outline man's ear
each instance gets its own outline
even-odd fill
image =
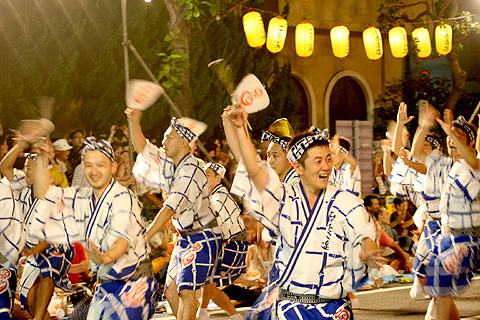
[[[302,165],[297,161],[293,163],[293,167],[295,171],[296,171],[299,176],[302,176],[304,173],[304,169]]]
[[[118,164],[115,160],[112,164],[112,168],[111,173],[112,171],[112,176],[115,174],[118,168]]]
[[[186,139],[181,139],[181,144],[182,148],[187,148],[187,147],[191,149],[189,145],[189,141]]]

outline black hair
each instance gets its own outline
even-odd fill
[[[364,199],[364,206],[367,207],[367,206],[371,207],[372,205],[372,201],[373,199],[377,199],[378,201],[378,197],[375,195],[367,195]]]
[[[350,144],[351,146],[350,142],[347,138],[339,136],[339,142],[340,146],[344,148],[348,151],[350,151]]]
[[[395,198],[394,199],[394,205],[396,206],[401,205],[401,203],[405,200],[397,197]]]
[[[83,130],[78,129],[73,131],[69,134],[69,139],[72,140],[75,134],[80,132],[80,134],[81,132],[83,136],[85,136],[85,132],[84,134]]]

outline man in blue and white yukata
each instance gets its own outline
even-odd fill
[[[350,141],[344,137],[336,135],[331,141],[331,147],[333,158],[333,163],[332,172],[329,179],[329,183],[340,189],[347,191],[361,198],[361,176],[360,169],[355,158],[349,153],[350,149]]]
[[[246,273],[246,258],[248,247],[247,235],[244,223],[241,214],[241,210],[230,194],[227,188],[221,184],[226,172],[226,168],[222,165],[218,163],[207,163],[204,167],[207,176],[209,187],[211,191],[211,199],[213,207],[218,214],[218,220],[222,233],[222,237],[223,243],[214,277],[214,282],[206,285],[203,291],[201,306],[197,315],[197,320],[204,320],[210,318],[207,309],[210,298],[220,307],[227,312],[232,320],[241,320],[242,318],[235,308],[227,295],[215,286],[226,286],[232,284],[241,274]]]
[[[25,232],[23,222],[23,216],[19,206],[5,178],[0,181],[0,319],[8,320],[12,319],[12,311],[14,303],[15,294],[17,283],[17,274],[16,267],[20,253],[23,249],[25,242]]]
[[[33,229],[32,222],[36,219],[35,212],[38,201],[33,189],[35,179],[34,172],[37,167],[36,160],[36,154],[25,154],[26,158],[23,171],[12,168],[14,163],[21,154],[29,145],[26,139],[17,134],[17,143],[0,162],[0,169],[2,174],[10,183],[9,185],[20,207],[23,216],[26,240],[25,248],[22,254],[28,258],[21,277],[20,286],[20,301],[23,309],[27,310],[36,319],[50,319],[47,309],[54,291],[54,286],[67,288],[70,284],[68,274],[74,254],[73,246],[63,243],[55,245],[38,239],[32,236]]]
[[[267,153],[267,164],[278,176],[280,181],[288,185],[294,185],[300,182],[300,177],[286,157],[287,153],[287,146],[294,134],[293,129],[286,118],[280,118],[270,125],[267,131],[264,132],[261,137],[261,143],[268,142]],[[265,288],[245,316],[245,319],[253,319],[265,317],[269,315],[269,310],[263,308],[264,303],[269,293],[268,289],[273,287],[278,278],[278,273],[274,264],[271,264]],[[262,226],[261,235],[261,241],[269,244],[272,255],[276,253],[277,236]],[[228,141],[230,149],[233,153],[237,162],[241,160],[240,150],[238,146],[238,140]],[[224,123],[225,131],[229,130],[229,125]],[[244,205],[249,211],[248,203]],[[226,122],[225,117],[222,122]]]
[[[149,249],[145,240],[146,232],[139,201],[133,193],[112,178],[117,167],[114,151],[108,142],[102,140],[98,142],[92,137],[85,138],[85,146],[82,153],[82,165],[85,176],[91,187],[76,187],[62,188],[46,185],[47,170],[38,170],[35,186],[40,200],[36,212],[36,221],[31,225],[35,227],[35,236],[53,243],[67,243],[82,242],[90,259],[92,269],[97,275],[97,284],[88,315],[88,320],[99,319],[125,320],[134,319],[150,319],[155,309],[155,297],[158,286],[154,278]],[[43,162],[43,155],[39,159],[39,167]]]
[[[139,154],[133,170],[134,178],[143,184],[167,191],[168,198],[163,207],[157,215],[148,232],[147,240],[157,233],[171,217],[174,226],[180,235],[174,248],[168,270],[165,295],[177,319],[195,319],[197,309],[196,290],[213,281],[213,275],[221,242],[221,231],[216,219],[216,214],[210,202],[210,191],[206,175],[198,161],[190,152],[200,131],[194,132],[203,125],[188,118],[177,119],[173,118],[170,126],[164,134],[161,149],[155,146],[145,139],[142,132],[140,123],[142,114],[140,110],[134,109],[126,109],[126,114],[132,130],[132,139],[135,149]]]
[[[415,271],[420,277],[422,271],[425,278],[425,292],[434,298],[436,303],[436,319],[442,320],[451,319],[459,319],[459,313],[451,297],[457,296],[467,289],[471,280],[479,258],[480,246],[480,164],[473,149],[475,142],[475,128],[461,116],[454,120],[451,109],[445,109],[443,121],[438,118],[438,112],[432,107],[428,107],[424,123],[419,123],[413,147],[413,155],[420,159],[424,159],[427,167],[427,171],[424,187],[424,195],[429,205],[428,210],[435,214],[440,213],[441,223],[430,223],[425,225],[424,234],[428,247],[423,259],[419,261],[419,268]],[[449,157],[438,154],[431,154],[427,156],[422,152],[422,144],[428,131],[435,124],[435,118],[447,135],[447,146]]]
[[[366,211],[356,196],[328,184],[328,179],[332,169],[332,157],[330,152],[327,132],[315,134],[310,131],[292,138],[287,156],[300,176],[300,183],[290,186],[280,182],[277,175],[271,170],[261,168],[255,158],[255,149],[249,137],[246,122],[248,115],[243,107],[228,108],[225,123],[231,125],[226,134],[236,133],[229,140],[237,139],[241,151],[242,159],[236,174],[246,171],[248,179],[242,179],[243,175],[236,175],[231,193],[238,196],[248,203],[252,210],[251,215],[278,236],[279,243],[275,261],[275,265],[279,272],[278,288],[267,299],[267,304],[273,305],[272,316],[281,319],[350,319],[353,315],[348,299],[348,293],[366,276],[367,266],[377,267],[379,262],[386,260],[378,256],[380,252],[375,242],[375,228]]]

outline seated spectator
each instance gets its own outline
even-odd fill
[[[414,223],[413,214],[409,210],[409,201],[405,199],[395,198],[394,201],[395,211],[392,213],[391,218],[390,228],[395,229],[397,232],[399,239],[399,245],[407,252],[411,252],[411,248],[413,243],[410,233],[416,229],[417,229]]]
[[[386,232],[378,228],[377,229],[377,241],[379,245],[385,250],[382,256],[386,257],[389,261],[389,265],[398,271],[402,270],[406,273],[410,273],[412,269],[413,263],[413,258],[401,248]],[[383,207],[379,207],[374,211],[373,218],[376,224],[379,218],[379,217],[386,214],[388,215],[387,209]]]
[[[377,225],[377,227],[385,232],[390,237],[396,242],[400,241],[399,240],[399,237],[396,230],[390,227],[391,219],[387,209],[383,207],[379,207],[380,210],[375,210],[374,215],[376,219]]]

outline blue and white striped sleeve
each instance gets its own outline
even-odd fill
[[[164,177],[164,170],[167,159],[163,148],[158,148],[147,140],[145,147],[142,153],[138,154],[136,161],[132,169],[133,176],[139,182],[148,186],[163,190],[166,190],[166,185]]]
[[[469,201],[473,201],[478,195],[480,191],[480,170],[472,170],[465,161],[463,158],[458,161],[462,163],[462,170],[456,170],[453,177],[451,177],[457,186],[462,190],[466,197]]]
[[[280,181],[277,174],[269,167],[263,167],[268,173],[269,180],[265,189],[261,191],[257,190],[253,182],[250,178],[242,159],[238,166],[232,186],[231,190],[231,194],[236,196],[242,200],[246,209],[250,215],[275,234],[279,235],[279,222],[281,210],[284,206],[287,195],[285,187]]]
[[[85,217],[82,222],[81,212],[77,217],[73,205],[73,201],[77,193],[77,189],[72,187],[64,188],[50,186],[45,199],[39,201],[35,209],[35,217],[31,224],[31,229],[32,236],[55,245],[78,242],[86,243]]]

